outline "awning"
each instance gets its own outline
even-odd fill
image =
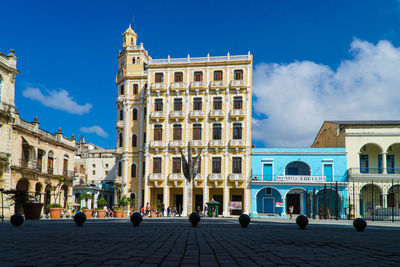
[[[26,141],[30,147],[31,146],[37,147],[37,143],[36,140],[35,140],[32,138],[26,136],[22,136],[23,141]]]
[[[208,205],[210,204],[213,205],[217,205],[221,203],[217,201],[216,202],[213,198],[211,201],[205,203]]]

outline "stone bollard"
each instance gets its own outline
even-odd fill
[[[197,227],[197,226],[200,221],[200,215],[198,213],[194,212],[192,212],[189,217],[189,221],[191,222],[192,226],[193,227]]]
[[[239,218],[239,223],[240,223],[242,228],[247,228],[248,225],[251,221],[250,217],[246,214],[241,214]]]
[[[75,214],[74,218],[74,222],[75,222],[77,226],[83,226],[83,224],[86,220],[86,216],[83,212],[79,212]]]
[[[130,219],[134,227],[135,226],[139,226],[140,222],[141,224],[142,219],[142,215],[138,212],[134,212],[131,216]]]
[[[299,229],[305,230],[307,225],[308,225],[309,221],[307,217],[303,215],[299,215],[296,219],[296,222],[299,227]]]
[[[15,214],[10,217],[10,223],[15,226],[19,226],[23,224],[24,220],[23,216],[20,214]]]
[[[367,223],[366,223],[365,219],[361,218],[357,218],[353,221],[353,225],[355,229],[359,232],[363,232],[366,227],[367,227]]]

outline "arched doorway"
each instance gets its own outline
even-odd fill
[[[36,202],[41,203],[41,195],[42,185],[39,181],[37,184],[36,182],[35,189],[35,198]]]
[[[46,214],[48,213],[47,206],[50,205],[51,201],[51,186],[49,185],[47,185],[45,189],[44,201],[44,205]]]
[[[359,172],[361,173],[365,173],[378,174],[382,173],[382,148],[378,145],[373,143],[369,143],[364,145],[360,148],[359,155]]]
[[[289,214],[289,209],[292,205],[293,207],[293,214],[302,214],[304,213],[304,209],[306,197],[305,189],[301,188],[293,188],[288,191],[286,195],[286,213]]]
[[[288,175],[307,175],[305,176],[311,175],[311,171],[309,165],[304,162],[300,161],[293,161],[286,166],[285,170],[285,174]]]
[[[17,183],[16,187],[15,200],[15,205],[14,209],[15,213],[23,214],[23,205],[26,200],[29,189],[29,181],[25,178],[21,178]]]
[[[135,203],[136,197],[135,193],[131,193],[130,195],[131,203],[131,210],[135,210],[136,206],[135,208]]]
[[[382,190],[377,185],[373,184],[368,184],[364,186],[363,186],[360,191],[360,215],[363,216],[368,215],[366,216],[374,215],[375,210],[380,207],[382,207]]]
[[[400,143],[394,143],[388,147],[386,157],[386,170],[388,174],[399,174],[400,172],[399,160],[400,158]]]
[[[282,197],[279,191],[274,188],[270,187],[266,187],[258,191],[256,196],[257,200],[257,213],[260,214],[278,214],[280,215],[284,212],[283,207],[277,207],[277,202],[283,202]]]
[[[336,218],[336,214],[340,215],[340,208],[341,198],[339,194],[334,190],[329,188],[325,189],[320,189],[316,195],[316,211],[320,218],[328,219],[333,217]]]
[[[390,208],[395,208],[396,210],[396,215],[399,215],[400,203],[400,185],[394,185],[388,190],[387,201],[387,207]]]

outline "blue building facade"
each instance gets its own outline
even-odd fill
[[[348,181],[347,177],[346,154],[345,148],[253,148],[251,155],[252,174],[251,175],[251,217],[269,217],[273,216],[288,217],[290,207],[292,206],[294,210],[293,215],[302,214],[312,217],[336,218],[336,216],[345,217],[347,209],[347,187]]]

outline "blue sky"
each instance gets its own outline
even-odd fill
[[[400,41],[400,3],[394,0],[376,1],[361,0],[357,1],[204,1],[190,3],[186,1],[17,1],[2,2],[0,51],[7,54],[10,48],[15,49],[21,74],[17,76],[16,91],[16,104],[23,119],[31,121],[37,114],[41,128],[53,132],[60,126],[66,136],[84,136],[88,140],[106,148],[115,147],[116,96],[115,77],[117,70],[117,56],[122,44],[122,34],[134,17],[134,29],[153,58],[196,56],[234,54],[245,54],[250,50],[254,57],[254,143],[258,146],[309,146],[324,119],[390,119],[400,114],[389,110],[384,112],[360,112],[358,107],[351,109],[346,104],[340,111],[336,108],[325,109],[327,113],[314,109],[297,110],[304,106],[318,106],[319,102],[336,107],[345,99],[353,97],[346,73],[359,74],[366,82],[354,95],[370,87],[371,94],[378,89],[386,92],[399,87],[399,81],[393,76],[378,75],[383,83],[375,83],[362,75],[377,75],[376,66],[397,66]],[[82,127],[90,128],[98,125],[105,132],[89,133],[82,133]],[[292,102],[301,94],[301,105]],[[327,86],[333,83],[341,84],[340,88]],[[272,105],[260,105],[260,99]],[[376,110],[383,110],[379,106],[376,102]],[[364,99],[367,103],[374,97]],[[315,116],[321,113],[325,116]]]

